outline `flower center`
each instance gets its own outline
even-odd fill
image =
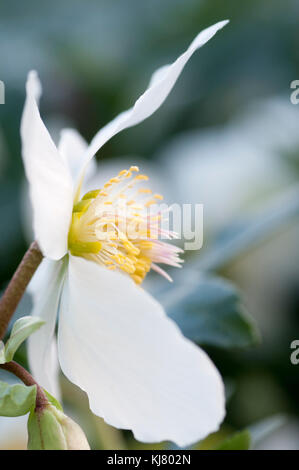
[[[141,283],[151,268],[170,280],[168,274],[155,263],[162,263],[177,267],[181,267],[182,260],[179,258],[180,248],[160,240],[161,235],[168,239],[175,238],[177,234],[161,228],[161,223],[164,213],[156,204],[164,198],[160,194],[153,194],[149,188],[137,188],[138,183],[149,180],[147,176],[139,173],[138,167],[133,166],[128,170],[123,170],[115,177],[110,179],[101,189],[90,191],[73,207],[72,220],[68,238],[68,245],[70,253],[75,256],[80,256],[105,266],[110,270],[119,270],[129,274],[137,284]]]

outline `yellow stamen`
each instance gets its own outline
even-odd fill
[[[136,247],[129,241],[123,241],[123,244],[126,249],[130,254],[137,255],[140,253],[140,250]]]
[[[145,188],[140,188],[138,191],[139,193],[144,194],[150,194],[153,192],[149,189]]]
[[[132,276],[131,274],[132,279],[134,280],[136,284],[141,284],[143,280],[143,277],[133,274]]]
[[[152,205],[157,203],[158,202],[154,199],[149,201],[145,204],[145,207],[150,207]]]
[[[125,169],[119,172],[117,176],[112,178],[104,184],[103,189],[92,190],[85,194],[80,201],[76,201],[73,208],[72,221],[68,237],[68,246],[71,253],[76,256],[80,256],[98,263],[110,270],[117,270],[129,274],[136,284],[141,284],[151,267],[153,254],[152,250],[155,245],[154,239],[159,237],[156,234],[161,215],[157,214],[148,219],[148,213],[145,209],[153,204],[157,204],[159,200],[163,200],[163,196],[159,194],[153,194],[149,188],[140,188],[135,192],[130,191],[140,181],[148,181],[148,176],[144,174],[137,174],[139,170],[138,166],[131,166],[129,170]],[[132,238],[132,232],[138,233],[138,238]],[[144,201],[143,195],[151,195]],[[119,189],[115,190],[115,185],[119,185]],[[130,181],[124,180],[133,177]],[[153,235],[150,233],[153,228]],[[137,199],[128,199],[134,197]]]
[[[140,175],[136,175],[134,179],[140,181],[142,180],[147,181],[149,179],[147,175],[141,174]]]
[[[143,251],[145,249],[149,249],[153,248],[153,242],[147,241],[140,241],[139,243],[140,247]]]
[[[113,184],[121,182],[119,181],[121,180],[117,177],[113,177],[115,178],[111,178],[109,181],[109,183]]]

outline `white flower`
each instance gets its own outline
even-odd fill
[[[146,179],[135,167],[122,171],[101,190],[86,195],[80,200],[80,189],[87,165],[98,150],[111,138],[124,129],[137,124],[153,114],[165,100],[190,56],[225,25],[225,20],[201,32],[186,51],[175,62],[156,71],[147,90],[136,102],[134,107],[122,113],[97,133],[88,147],[76,131],[67,129],[62,133],[60,145],[56,148],[39,114],[38,104],[41,88],[35,71],[30,73],[27,84],[27,95],[21,127],[24,165],[30,188],[35,236],[45,257],[33,280],[34,314],[46,319],[46,325],[31,337],[29,343],[29,358],[34,377],[51,393],[56,394],[57,351],[60,365],[65,375],[88,394],[91,410],[112,425],[124,429],[131,429],[137,439],[146,442],[169,440],[184,446],[201,439],[218,428],[224,416],[224,400],[223,385],[218,371],[204,352],[182,336],[177,326],[168,318],[160,305],[136,283],[140,283],[150,268],[161,269],[154,263],[161,262],[179,266],[178,249],[157,240],[151,242],[141,239],[134,243],[121,232],[116,240],[102,229],[103,217],[109,218],[108,205],[121,207],[122,202],[138,181]],[[137,202],[132,202],[136,217],[144,217],[143,209],[152,201],[142,201],[137,190]],[[57,349],[54,334],[57,312],[59,316]],[[134,213],[129,211],[128,218],[135,218]]]

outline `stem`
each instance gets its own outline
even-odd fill
[[[43,256],[38,246],[37,242],[33,242],[24,256],[15,273],[7,287],[0,301],[0,340],[3,338],[9,323],[25,291],[32,277],[42,260]]]
[[[10,362],[0,365],[0,368],[4,369],[13,374],[21,380],[25,385],[29,386],[36,385],[37,390],[36,401],[36,405],[35,410],[38,411],[42,410],[48,403],[48,400],[43,390],[40,385],[36,382],[29,372],[19,364],[14,361],[10,361]]]

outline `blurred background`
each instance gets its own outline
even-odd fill
[[[226,382],[228,394],[227,416],[220,435],[247,428],[272,430],[254,448],[299,449],[299,367],[290,363],[290,343],[299,337],[299,259],[298,245],[299,225],[299,106],[290,102],[290,83],[299,78],[299,3],[295,0],[226,0],[150,0],[142,2],[138,0],[54,0],[47,2],[9,0],[1,6],[0,34],[1,79],[6,85],[5,105],[0,105],[0,210],[1,214],[0,273],[0,290],[5,287],[30,242],[30,222],[24,174],[20,153],[19,125],[23,106],[26,75],[30,69],[38,70],[43,86],[41,113],[55,141],[62,127],[76,127],[89,142],[97,130],[122,111],[130,107],[147,86],[151,73],[157,68],[176,59],[200,30],[227,17],[232,21],[192,58],[163,107],[147,121],[122,133],[107,143],[97,157],[99,175],[111,176],[131,164],[137,164],[148,173],[167,202],[204,203],[204,244],[202,250],[186,253],[185,268],[175,275],[176,285],[184,285],[189,276],[207,271],[234,283],[241,291],[242,305],[251,315],[260,333],[260,340],[247,346],[199,339],[219,368]],[[134,441],[131,434],[114,430],[90,413],[84,394],[62,378],[65,409],[83,426],[94,449],[153,448]],[[0,418],[0,448],[21,448],[26,445],[25,419]],[[24,298],[21,315],[30,310],[30,300]],[[149,288],[157,292],[155,277],[148,280]],[[19,351],[19,360],[26,365],[25,348]],[[211,446],[208,442],[198,446]]]

